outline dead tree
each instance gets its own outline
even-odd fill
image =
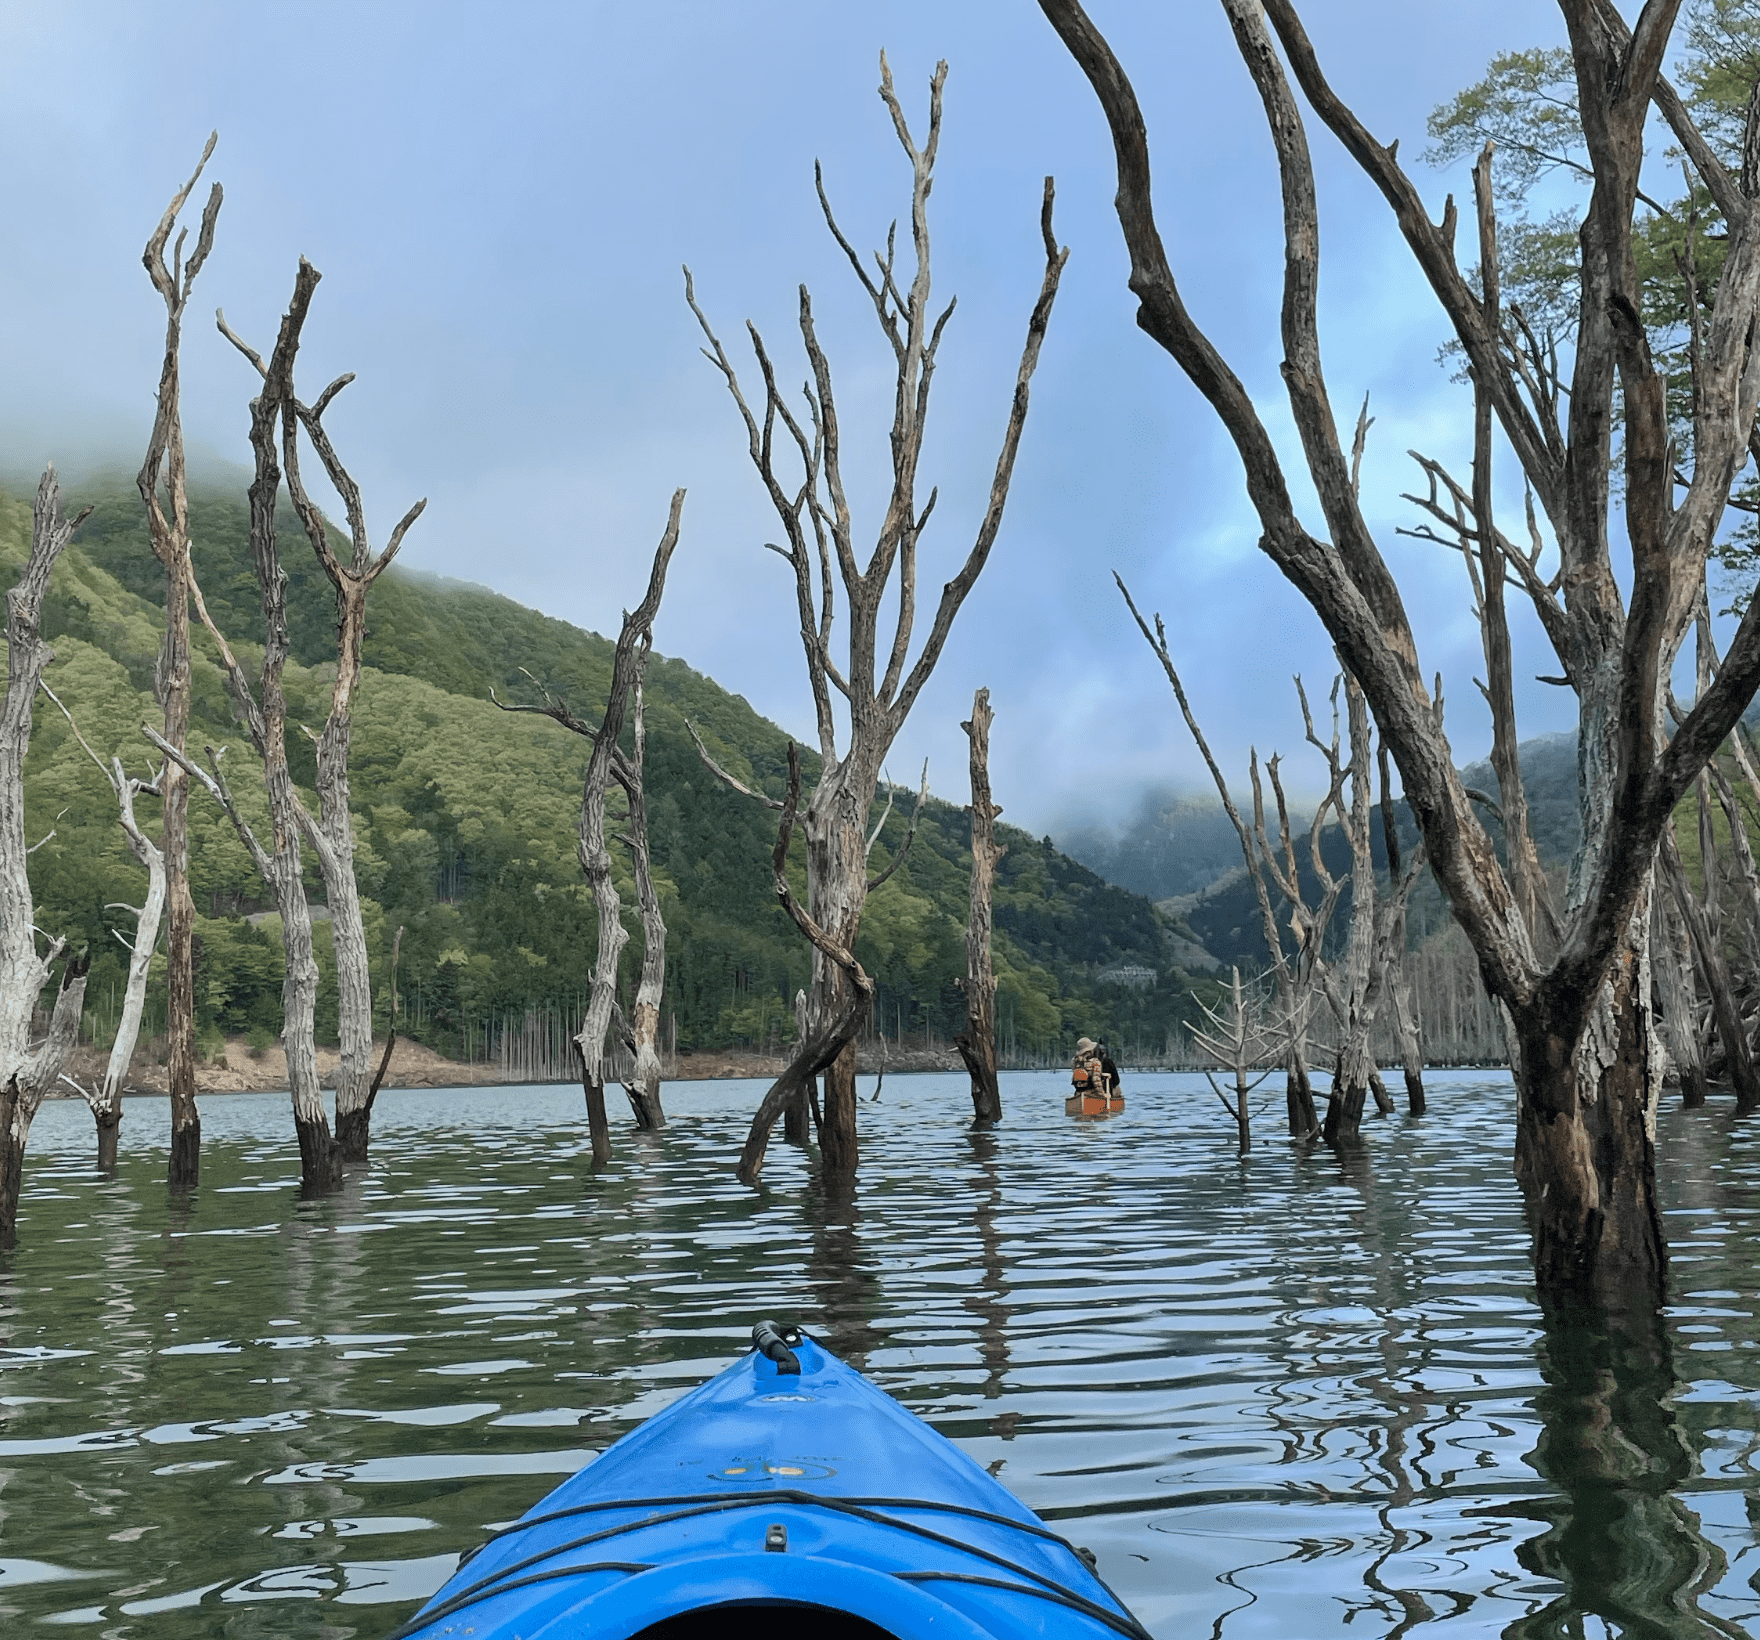
[[[1296,931],[1296,949],[1286,954],[1267,878],[1277,867],[1267,842],[1262,856],[1253,830],[1240,813],[1191,708],[1168,648],[1164,622],[1157,613],[1153,632],[1137,608],[1128,587],[1116,573],[1114,578],[1140,631],[1165,670],[1189,730],[1204,759],[1241,846],[1243,862],[1254,891],[1282,1014],[1288,1023],[1285,1050],[1287,1123],[1291,1137],[1314,1137],[1320,1132],[1307,1061],[1307,1026],[1311,1014],[1313,962],[1319,952]],[[1289,880],[1297,880],[1288,814],[1273,759],[1272,776],[1277,792]],[[1264,838],[1263,807],[1254,751],[1252,777],[1259,820],[1258,835]]]
[[[928,138],[920,147],[912,136],[882,55],[880,93],[912,170],[910,229],[915,264],[907,287],[895,259],[895,234],[870,270],[840,230],[820,178],[819,199],[827,226],[871,304],[896,362],[896,390],[890,439],[891,485],[874,547],[862,565],[844,484],[842,431],[827,357],[817,337],[809,293],[800,288],[799,324],[811,378],[803,390],[804,420],[780,388],[770,355],[756,327],[747,326],[763,385],[763,402],[755,414],[724,349],[697,305],[687,269],[685,293],[746,428],[750,456],[778,516],[787,545],[774,549],[790,564],[819,741],[821,773],[800,817],[807,843],[809,919],[825,936],[815,944],[809,1030],[796,1061],[840,1018],[848,1029],[826,1073],[821,1141],[823,1166],[831,1177],[852,1177],[858,1164],[854,1038],[861,1020],[849,1011],[849,970],[828,951],[853,952],[868,892],[869,816],[887,752],[939,659],[956,616],[986,562],[999,530],[1028,407],[1029,389],[1067,255],[1052,237],[1053,182],[1047,177],[1040,216],[1046,265],[1016,375],[1013,399],[981,523],[965,560],[943,587],[926,640],[913,663],[910,654],[917,609],[918,547],[936,496],[918,506],[916,487],[932,374],[952,305],[932,316],[927,207],[940,135],[945,62],[931,79]],[[838,666],[829,642],[837,601],[834,559],[849,633],[846,664]],[[761,1154],[774,1116],[754,1123],[746,1155]],[[848,745],[839,750],[833,695],[842,695],[848,718]],[[778,472],[778,442],[800,459],[798,481]],[[896,597],[896,620],[889,645],[880,636],[882,608]],[[804,1086],[793,1066],[783,1080],[792,1088]]]
[[[1118,155],[1118,206],[1142,328],[1172,356],[1209,402],[1240,452],[1264,551],[1318,612],[1389,744],[1438,878],[1492,994],[1509,1015],[1518,1094],[1516,1169],[1530,1209],[1539,1295],[1548,1306],[1586,1298],[1616,1310],[1662,1302],[1666,1254],[1657,1202],[1651,1117],[1655,1090],[1645,953],[1652,860],[1676,804],[1732,730],[1760,681],[1760,599],[1744,615],[1720,675],[1665,744],[1660,732],[1665,687],[1734,478],[1746,461],[1760,387],[1750,345],[1760,306],[1760,103],[1751,106],[1739,174],[1720,161],[1661,72],[1679,0],[1649,0],[1632,27],[1604,0],[1562,0],[1593,189],[1579,235],[1582,256],[1569,384],[1561,382],[1555,357],[1463,275],[1455,257],[1455,209],[1434,224],[1391,147],[1377,142],[1327,81],[1291,0],[1220,0],[1264,109],[1282,177],[1285,254],[1282,376],[1325,527],[1309,531],[1255,402],[1183,305],[1154,217],[1144,118],[1122,66],[1076,0],[1039,1],[1101,100]],[[1317,329],[1318,209],[1306,133],[1284,60],[1308,102],[1386,199],[1549,526],[1562,571],[1557,590],[1527,588],[1577,699],[1583,836],[1557,950],[1547,954],[1454,768],[1395,581],[1356,502],[1327,389]],[[1680,480],[1663,370],[1644,332],[1633,223],[1646,120],[1653,102],[1728,224],[1725,265],[1696,349],[1691,472]],[[1610,477],[1617,412],[1624,476],[1618,515],[1630,545],[1629,599],[1612,569]],[[1496,257],[1489,210],[1482,215],[1481,262]]]
[[[148,242],[142,260],[167,311],[166,339],[153,428],[137,484],[146,509],[152,548],[165,572],[165,637],[155,676],[156,695],[163,710],[163,738],[181,753],[185,746],[191,699],[189,602],[190,546],[185,457],[180,408],[180,326],[195,279],[210,252],[223,193],[214,183],[203,211],[196,245],[186,264],[182,261],[187,229],[178,232],[169,268],[164,255],[171,233],[217,142],[217,133],[210,136],[194,174],[174,196]],[[196,1052],[193,977],[193,903],[188,884],[187,787],[183,766],[173,760],[166,765],[162,795],[162,848],[166,873],[167,927],[167,1067],[171,1112],[168,1182],[174,1195],[194,1190],[199,1180],[200,1122],[195,1083]]]
[[[119,757],[113,756],[107,766],[86,741],[71,712],[46,683],[38,685],[67,718],[76,739],[108,781],[118,801],[120,822],[131,853],[149,876],[142,906],[108,905],[105,910],[130,910],[136,922],[132,941],[115,931],[130,955],[122,1008],[102,1082],[91,1088],[74,1083],[93,1113],[97,1139],[97,1167],[112,1172],[117,1164],[119,1129],[123,1113],[122,1087],[138,1043],[152,956],[156,946],[165,902],[166,884],[163,854],[139,825],[134,806],[137,795],[161,796],[163,771],[147,781],[128,776]]]
[[[626,799],[625,829],[620,839],[629,850],[643,936],[643,956],[631,1008],[626,1018],[619,1009],[618,1032],[631,1066],[623,1086],[639,1129],[654,1130],[666,1125],[661,1094],[662,1070],[658,1049],[660,1005],[665,989],[666,930],[651,870],[645,793],[645,723],[643,677],[647,651],[644,645],[642,660],[631,685],[632,754],[620,760],[616,777]]]
[[[820,1107],[817,1094],[817,1077],[811,1077],[800,1094],[783,1112],[785,1142],[805,1145],[809,1137],[809,1119],[815,1120]],[[799,989],[794,1004],[797,1048],[805,1042],[809,1029],[809,1000],[805,989]]]
[[[0,1249],[14,1245],[23,1158],[33,1118],[77,1041],[89,959],[83,950],[68,956],[46,1039],[32,1044],[33,1015],[54,965],[66,951],[66,940],[46,937],[41,946],[27,864],[32,851],[25,834],[24,764],[29,748],[36,691],[55,652],[41,636],[42,610],[54,566],[90,508],[69,519],[62,514],[58,479],[52,466],[45,470],[35,496],[30,554],[20,579],[7,595],[7,687],[0,713]]]
[[[1238,966],[1233,968],[1230,998],[1226,1012],[1203,1005],[1211,1030],[1192,1029],[1193,1041],[1215,1057],[1224,1070],[1233,1074],[1233,1085],[1225,1090],[1206,1067],[1204,1075],[1237,1127],[1237,1153],[1245,1157],[1251,1150],[1249,1097],[1271,1073],[1271,1069],[1259,1069],[1268,1058],[1274,1063],[1283,1058],[1277,1036],[1245,997]]]
[[[359,487],[339,457],[322,423],[323,411],[354,378],[350,372],[330,384],[311,407],[299,401],[293,391],[290,348],[285,407],[281,420],[281,455],[288,493],[319,563],[336,592],[337,664],[329,714],[316,742],[317,823],[302,822],[317,857],[329,907],[338,987],[339,1058],[335,1084],[336,1110],[335,1145],[340,1161],[357,1162],[368,1159],[373,1088],[373,1011],[368,950],[355,870],[349,772],[353,701],[360,681],[368,592],[398,553],[409,529],[425,509],[425,499],[415,503],[397,523],[381,553],[372,550]],[[299,466],[298,433],[303,429],[343,504],[350,537],[351,560],[343,563],[333,548],[327,522],[306,491]],[[267,381],[268,365],[227,326],[221,313],[218,328]],[[299,279],[309,292],[322,276],[301,258]]]
[[[838,942],[798,903],[788,882],[786,866],[800,799],[799,749],[790,741],[788,748],[789,777],[773,858],[773,879],[779,903],[820,955],[836,966],[847,982],[837,994],[836,1011],[830,1017],[811,1020],[808,1036],[798,1045],[794,1057],[760,1103],[740,1159],[738,1177],[751,1186],[759,1181],[771,1129],[787,1107],[798,1100],[813,1079],[827,1072],[848,1047],[873,1001],[874,985],[849,947]]]
[[[1374,1091],[1382,1115],[1391,1109],[1370,1046],[1371,1031],[1389,991],[1388,976],[1395,961],[1395,939],[1403,946],[1405,911],[1424,862],[1421,845],[1404,874],[1391,877],[1385,895],[1378,886],[1372,855],[1372,791],[1373,733],[1364,695],[1347,672],[1334,682],[1331,743],[1318,738],[1300,678],[1295,681],[1303,712],[1306,739],[1326,757],[1329,775],[1328,805],[1337,815],[1351,852],[1351,900],[1345,948],[1338,961],[1318,964],[1318,978],[1339,1030],[1334,1079],[1321,1134],[1328,1144],[1358,1137],[1367,1094]],[[1325,867],[1317,824],[1311,835],[1312,867],[1322,886],[1323,903],[1336,903],[1341,885]],[[1340,688],[1345,693],[1350,753],[1348,765],[1341,760],[1337,699]],[[1342,796],[1347,779],[1351,791],[1348,805]]]
[[[287,575],[280,562],[275,513],[280,486],[279,435],[295,418],[292,374],[300,333],[318,277],[302,260],[289,307],[250,411],[254,472],[249,491],[249,539],[265,623],[265,641],[258,681],[253,683],[208,612],[193,574],[187,576],[192,602],[218,650],[234,703],[263,768],[272,832],[267,844],[259,840],[235,803],[221,766],[225,748],[209,748],[206,770],[150,727],[143,730],[171,762],[202,784],[223,809],[272,894],[281,917],[285,964],[282,1031],[304,1191],[319,1194],[340,1187],[341,1171],[318,1078],[314,1030],[318,973],[302,866],[302,840],[317,831],[292,778],[286,752],[287,708],[282,680],[290,645],[287,611]]]
[[[1406,915],[1410,893],[1389,909],[1384,959],[1384,982],[1394,1010],[1395,1032],[1399,1045],[1408,1100],[1408,1113],[1414,1116],[1425,1114],[1427,1106],[1423,1080],[1423,1051],[1406,960]],[[1388,750],[1384,738],[1377,746],[1380,804],[1385,852],[1390,886],[1404,880],[1398,824],[1392,805]]]
[[[1003,809],[992,801],[987,765],[989,730],[993,718],[987,687],[976,690],[971,720],[961,724],[970,741],[972,869],[965,986],[967,1031],[953,1040],[970,1076],[975,1122],[998,1122],[1002,1116],[996,1061],[995,1026],[996,983],[991,958],[992,896],[995,868],[1007,849],[995,842],[994,822]]]
[[[625,1039],[635,1065],[625,1087],[638,1129],[664,1127],[660,1068],[656,1047],[660,998],[664,985],[665,929],[649,869],[643,765],[645,731],[642,716],[642,685],[669,562],[678,540],[685,490],[673,493],[667,526],[657,547],[644,597],[634,611],[625,613],[615,649],[606,706],[596,728],[575,716],[562,699],[546,691],[542,704],[497,703],[504,711],[543,714],[590,742],[578,832],[578,854],[598,911],[599,932],[587,1009],[575,1044],[588,1114],[591,1149],[595,1164],[610,1160],[611,1140],[604,1097],[606,1040],[616,1011],[618,963],[627,940],[606,834],[606,798],[614,778],[628,799],[628,830],[621,840],[630,848],[644,930],[644,964],[636,995],[634,1028]],[[634,757],[621,747],[624,721],[634,705]]]

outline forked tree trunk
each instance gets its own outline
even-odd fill
[[[809,911],[802,911],[789,885],[786,867],[801,794],[799,751],[791,741],[788,748],[789,782],[773,856],[773,879],[779,903],[812,945],[816,955],[837,968],[847,983],[840,989],[827,989],[832,1001],[828,1010],[808,1013],[809,1029],[783,1073],[771,1087],[754,1115],[737,1171],[742,1182],[755,1186],[759,1181],[772,1126],[804,1095],[815,1075],[825,1077],[826,1107],[820,1118],[821,1147],[828,1176],[848,1181],[850,1173],[834,1173],[825,1147],[830,1115],[833,1066],[846,1060],[850,1066],[849,1117],[845,1139],[850,1148],[848,1167],[854,1169],[854,1046],[857,1033],[872,1004],[874,986],[848,946],[832,938]],[[815,797],[827,787],[822,778]],[[859,841],[865,859],[867,843]]]
[[[75,1083],[93,1113],[97,1142],[97,1168],[109,1173],[116,1168],[122,1105],[122,1086],[137,1046],[151,962],[160,927],[166,891],[163,855],[138,824],[133,802],[138,794],[160,795],[163,775],[147,782],[128,777],[120,758],[113,756],[107,766],[82,735],[71,711],[45,682],[39,688],[64,714],[76,739],[109,782],[119,803],[119,820],[132,854],[149,875],[142,907],[111,906],[106,909],[135,909],[136,927],[121,1012],[103,1080],[96,1088]]]
[[[629,937],[621,922],[621,901],[614,884],[605,827],[607,789],[614,776],[632,798],[630,843],[641,852],[641,871],[646,874],[646,821],[639,768],[633,768],[619,745],[633,690],[639,715],[640,689],[652,643],[652,625],[660,607],[669,562],[678,540],[685,491],[677,490],[672,498],[668,523],[653,558],[648,586],[637,609],[625,615],[615,649],[607,703],[596,730],[572,716],[560,699],[516,710],[539,711],[593,742],[584,778],[577,851],[598,911],[598,939],[586,1012],[576,1043],[588,1113],[594,1163],[610,1160],[610,1136],[604,1101],[605,1047],[616,999],[619,958]],[[649,1050],[658,1016],[656,996],[651,1005]],[[660,941],[665,937],[655,902],[653,913]],[[653,1088],[657,1114],[659,1083],[656,1059]]]
[[[90,956],[83,950],[67,960],[46,1038],[31,1051],[22,1064],[11,1072],[0,1096],[0,1251],[16,1246],[16,1222],[22,1182],[22,1167],[30,1128],[46,1094],[59,1077],[70,1053],[77,1044]]]
[[[211,134],[195,172],[173,198],[146,246],[143,262],[167,309],[167,327],[155,422],[137,485],[147,511],[152,548],[165,572],[165,636],[155,675],[155,689],[164,713],[163,737],[180,754],[184,753],[190,710],[191,674],[189,602],[190,554],[185,458],[180,407],[180,324],[196,277],[211,249],[223,190],[215,183],[204,207],[197,244],[186,265],[182,261],[183,237],[180,233],[171,268],[163,256],[177,219],[215,147],[217,136]],[[195,1014],[193,979],[194,908],[188,882],[187,783],[183,766],[172,760],[164,772],[161,845],[166,872],[168,1077],[171,1117],[168,1186],[174,1195],[187,1194],[199,1183],[200,1121],[196,1098]]]
[[[976,691],[971,719],[962,725],[970,740],[972,878],[967,942],[967,973],[966,978],[967,1030],[954,1041],[970,1076],[975,1122],[998,1122],[1002,1116],[996,1061],[995,1028],[996,983],[991,959],[992,891],[996,864],[1007,851],[995,843],[994,820],[1003,810],[992,802],[987,763],[989,730],[993,719],[987,687]]]
[[[263,375],[263,390],[250,404],[254,470],[249,492],[249,536],[264,618],[266,639],[256,688],[209,614],[193,575],[186,576],[197,612],[216,644],[234,701],[261,761],[272,829],[271,848],[262,844],[235,805],[221,768],[221,753],[210,751],[212,769],[203,771],[166,737],[146,732],[171,762],[200,781],[220,804],[271,891],[281,917],[285,965],[283,1039],[304,1193],[325,1194],[340,1187],[341,1172],[319,1083],[314,1040],[317,968],[313,950],[310,908],[305,895],[301,840],[317,832],[295,786],[286,755],[287,707],[282,679],[290,645],[286,602],[287,576],[279,560],[275,513],[281,478],[277,444],[278,423],[294,419],[293,368],[303,322],[319,276],[302,260],[291,300],[267,366],[249,354]]]
[[[371,548],[360,489],[336,452],[322,423],[322,412],[353,376],[342,377],[308,407],[294,396],[290,365],[282,427],[282,459],[290,496],[315,554],[335,592],[337,603],[337,667],[326,724],[317,739],[316,778],[320,813],[315,825],[305,816],[305,831],[318,857],[329,906],[338,991],[339,1058],[336,1074],[336,1149],[340,1161],[367,1161],[374,1087],[373,1012],[369,956],[355,868],[349,772],[353,703],[360,684],[368,592],[401,548],[406,533],[425,508],[425,499],[411,507],[394,529],[384,550],[375,556]],[[343,503],[352,543],[352,560],[345,564],[335,554],[324,518],[306,492],[300,468],[298,432],[303,427]],[[301,259],[301,285],[314,288],[321,276]],[[222,322],[222,330],[247,358],[258,364],[257,356]]]

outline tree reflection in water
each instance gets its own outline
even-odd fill
[[[865,1370],[869,1351],[873,1347],[875,1319],[885,1302],[872,1255],[864,1251],[860,1235],[861,1203],[856,1179],[829,1178],[816,1169],[803,1203],[811,1243],[808,1280],[819,1316],[812,1332],[830,1351],[859,1370]]]
[[[1728,1570],[1724,1552],[1701,1534],[1699,1518],[1673,1491],[1695,1474],[1698,1464],[1671,1405],[1676,1386],[1672,1343],[1662,1317],[1577,1310],[1548,1313],[1539,1357],[1545,1386],[1535,1401],[1543,1426],[1530,1462],[1561,1490],[1538,1514],[1548,1528],[1516,1551],[1524,1568],[1564,1585],[1551,1605],[1506,1627],[1506,1640],[1537,1640],[1582,1635],[1585,1616],[1598,1617],[1624,1637],[1699,1639],[1714,1632],[1749,1640],[1744,1629],[1700,1610],[1700,1599]]]

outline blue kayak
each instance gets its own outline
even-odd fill
[[[754,1351],[630,1433],[473,1554],[426,1606],[389,1640],[689,1640],[793,1633],[816,1640],[1003,1640],[1147,1635],[1083,1557],[966,1455],[804,1334],[766,1322],[754,1329]]]

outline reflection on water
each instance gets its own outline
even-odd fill
[[[611,1440],[727,1362],[760,1315],[797,1316],[1099,1556],[1103,1572],[1159,1636],[1663,1636],[1760,1634],[1760,1346],[1755,1136],[1713,1108],[1665,1116],[1661,1140],[1676,1300],[1666,1318],[1619,1333],[1543,1320],[1532,1304],[1519,1202],[1509,1175],[1507,1079],[1436,1075],[1429,1118],[1371,1123],[1364,1143],[1339,1153],[1274,1144],[1243,1160],[1201,1080],[1133,1076],[1129,1111],[1106,1123],[1066,1119],[1057,1077],[1006,1077],[1004,1126],[972,1133],[963,1078],[895,1078],[861,1111],[870,1137],[858,1193],[824,1187],[801,1152],[779,1147],[758,1195],[730,1177],[755,1084],[674,1085],[666,1131],[625,1141],[614,1164],[593,1173],[575,1091],[502,1089],[382,1095],[374,1164],[334,1199],[305,1204],[282,1100],[248,1095],[209,1101],[202,1192],[187,1208],[166,1203],[162,1153],[138,1148],[113,1181],[92,1175],[84,1107],[59,1103],[38,1118],[17,1253],[0,1271],[0,1620],[8,1634],[42,1622],[101,1637],[377,1637],[438,1585],[489,1524],[509,1520]],[[124,1141],[157,1138],[159,1110],[133,1102]]]

